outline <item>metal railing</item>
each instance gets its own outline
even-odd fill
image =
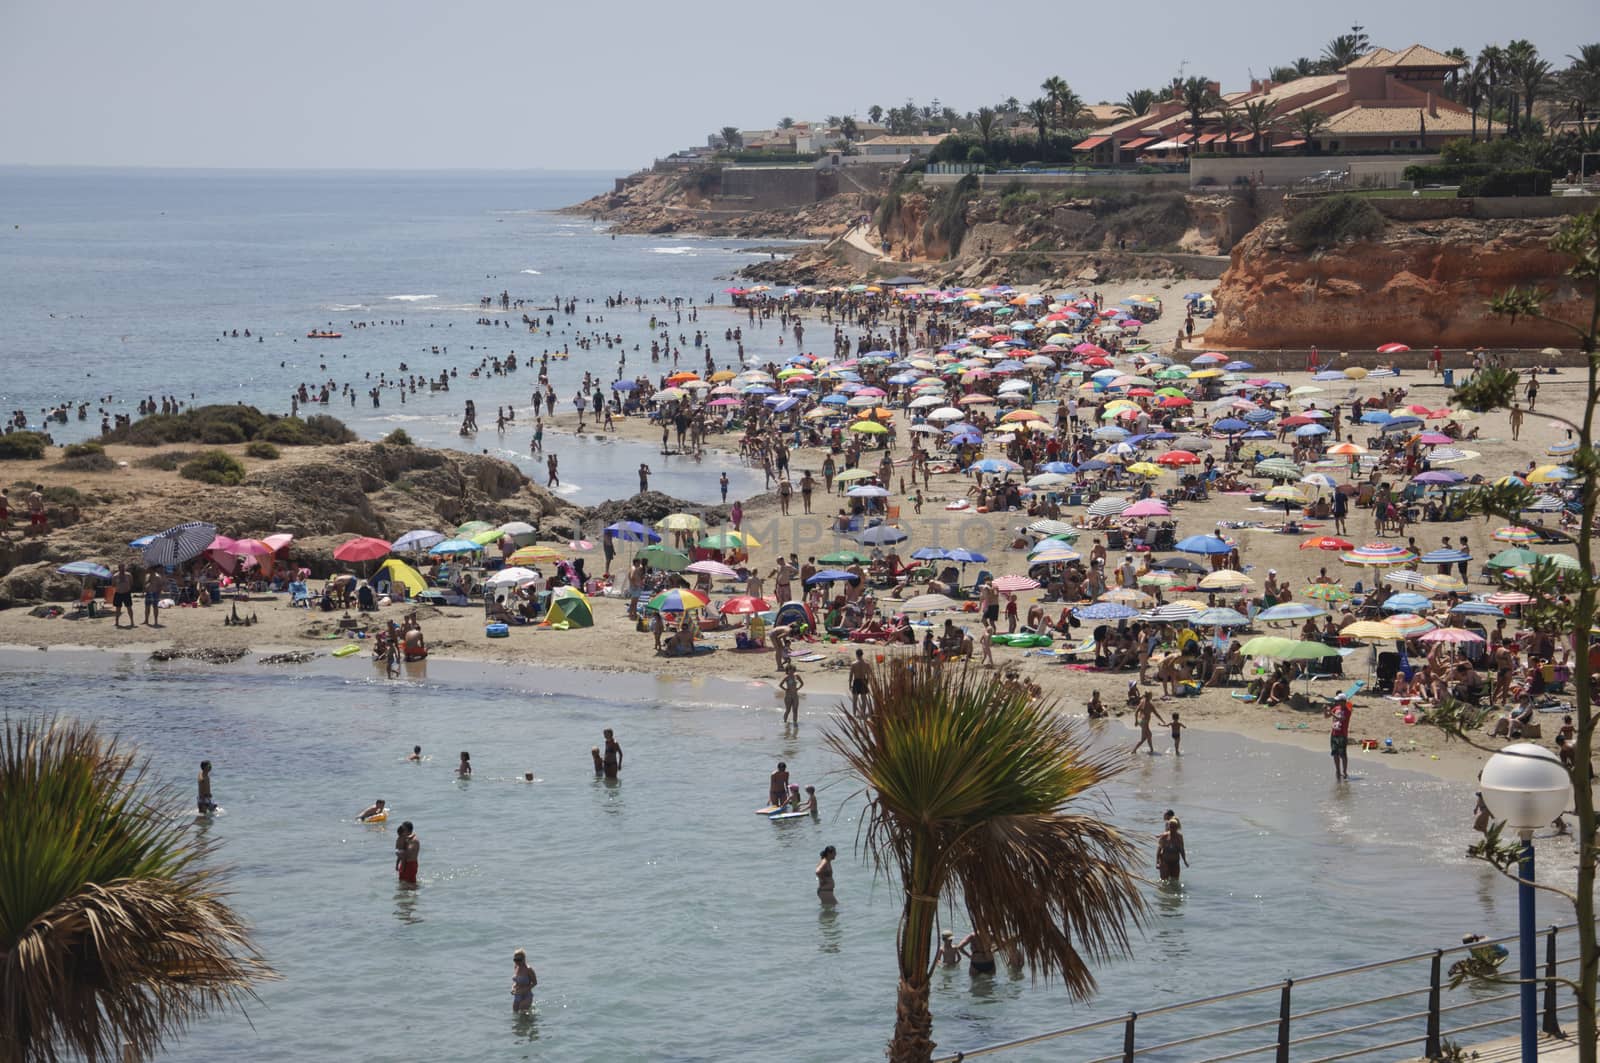
[[[1445,958],[1502,945],[1514,952],[1519,938],[1513,935],[1336,970],[1119,1015],[940,1057],[934,1063],[956,1063],[1059,1040],[1061,1056],[1089,1063],[1134,1063],[1143,1059],[1204,1063],[1271,1058],[1276,1063],[1330,1063],[1410,1049],[1403,1057],[1441,1058],[1447,1040],[1519,1021],[1518,989],[1512,984],[1503,993],[1471,984],[1449,989]],[[1557,1004],[1558,969],[1577,963],[1573,922],[1539,932],[1545,940],[1541,1026],[1545,1035],[1563,1037],[1559,1015],[1576,1008],[1576,1002]],[[1141,1040],[1161,1019],[1182,1014],[1190,1027],[1203,1010],[1231,1025],[1198,1033],[1167,1032],[1165,1040]],[[1338,1000],[1332,987],[1353,978],[1387,983],[1382,994],[1354,1000]],[[1558,941],[1566,933],[1574,954],[1558,959]]]

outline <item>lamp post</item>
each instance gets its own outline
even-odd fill
[[[1485,765],[1480,778],[1484,802],[1492,816],[1517,832],[1522,844],[1519,868],[1519,919],[1521,1000],[1521,1063],[1538,1063],[1535,914],[1533,830],[1548,824],[1568,808],[1572,798],[1570,777],[1554,752],[1533,743],[1515,743],[1494,754]]]

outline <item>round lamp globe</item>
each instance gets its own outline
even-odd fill
[[[1480,783],[1484,801],[1491,814],[1515,831],[1524,832],[1544,827],[1572,805],[1571,779],[1554,751],[1532,743],[1515,743],[1492,755],[1481,773]]]

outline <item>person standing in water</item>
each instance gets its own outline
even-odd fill
[[[779,762],[776,769],[771,774],[769,778],[769,804],[775,806],[781,806],[785,800],[789,784],[789,775],[786,762]]]
[[[1145,691],[1135,712],[1135,720],[1140,732],[1138,740],[1133,748],[1133,753],[1146,746],[1150,755],[1154,755],[1151,721],[1152,717],[1163,724],[1167,722],[1155,708],[1151,693]]]
[[[538,984],[536,973],[528,964],[525,951],[519,948],[514,951],[513,957],[514,967],[512,993],[513,999],[512,1003],[513,1011],[521,1012],[530,1010],[533,1002],[533,990]]]
[[[417,882],[418,864],[420,853],[420,842],[411,821],[404,821],[398,830],[395,844],[396,860],[395,864],[399,882],[403,885],[415,886]]]
[[[603,731],[605,741],[603,759],[603,768],[605,777],[615,779],[619,777],[623,759],[623,753],[621,745],[614,738],[613,729],[608,728]]]
[[[1180,822],[1175,815],[1166,819],[1165,830],[1158,839],[1156,854],[1156,864],[1161,882],[1177,882],[1180,877],[1180,861],[1183,868],[1188,866],[1184,841]]]
[[[788,723],[792,715],[794,724],[798,726],[799,700],[799,692],[804,686],[804,679],[799,676],[793,662],[786,662],[783,676],[779,685],[783,693],[784,711],[783,722]]]
[[[461,777],[468,778],[472,775],[473,770],[470,760],[470,753],[467,751],[461,751],[460,758],[456,774]]]
[[[422,749],[421,745],[414,745],[412,753],[406,759],[410,762],[416,762],[420,763],[423,760]]]
[[[209,815],[215,812],[218,807],[213,800],[210,777],[212,769],[212,763],[208,760],[200,762],[200,770],[197,780],[197,809],[200,815]]]
[[[1334,764],[1337,780],[1348,781],[1348,758],[1347,747],[1352,709],[1349,700],[1341,700],[1329,706],[1325,713],[1332,719],[1330,731],[1330,751]]]
[[[993,954],[982,937],[976,930],[968,934],[957,946],[957,950],[964,950],[969,959],[969,973],[973,975],[994,975],[996,971],[996,964]]]
[[[817,882],[817,892],[819,899],[824,906],[831,906],[835,904],[833,862],[837,855],[836,847],[829,845],[821,851],[819,863],[815,870]]]
[[[595,776],[600,777],[604,775],[604,764],[601,753],[600,747],[591,747],[593,766]]]
[[[1169,723],[1174,756],[1181,756],[1181,731],[1187,726],[1180,722],[1178,711],[1174,710]]]

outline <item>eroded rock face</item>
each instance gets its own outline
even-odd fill
[[[1486,302],[1509,288],[1536,286],[1548,292],[1546,312],[1577,324],[1586,317],[1587,301],[1563,273],[1569,262],[1548,248],[1565,219],[1483,220],[1459,218],[1411,223],[1391,221],[1379,239],[1343,244],[1331,250],[1311,251],[1290,244],[1283,218],[1260,225],[1233,249],[1230,266],[1216,290],[1217,316],[1205,335],[1207,345],[1244,348],[1309,347],[1371,349],[1385,342],[1403,342],[1415,347],[1538,347],[1571,344],[1571,331],[1554,324],[1521,319],[1515,322],[1486,314]]]

